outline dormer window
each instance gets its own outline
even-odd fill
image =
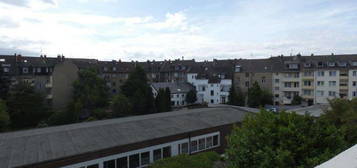
[[[331,67],[333,67],[337,64],[334,62],[328,62],[328,66]]]
[[[304,66],[306,68],[311,67],[311,63],[305,63]]]
[[[298,64],[288,64],[288,68],[291,69],[298,69]]]
[[[347,66],[347,62],[339,62],[339,66],[342,67],[346,67]]]
[[[22,70],[23,73],[28,73],[29,71],[30,70],[26,67],[25,66]]]
[[[318,67],[323,67],[323,62],[318,62]]]
[[[235,68],[235,72],[240,72],[241,70],[241,66],[240,65],[236,65]]]
[[[115,71],[117,70],[116,67],[113,67],[112,70]]]
[[[103,68],[104,71],[108,71],[108,68],[106,67]]]

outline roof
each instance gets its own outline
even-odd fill
[[[357,168],[357,144],[350,148],[334,157],[331,159],[325,162],[320,165],[315,167],[316,168]]]
[[[193,86],[187,83],[179,82],[181,83],[164,82],[160,82],[158,83],[153,83],[151,84],[153,88],[157,91],[160,89],[164,89],[169,88],[171,93],[186,93],[193,89],[194,89]]]
[[[189,110],[182,110],[173,112],[161,113],[139,116],[97,121],[81,123],[52,127],[35,129],[24,131],[20,131],[0,134],[0,165],[5,168],[14,167],[69,157],[81,154],[120,146],[173,135],[224,125],[241,122],[247,112],[238,109],[226,107],[216,108],[205,108]]]

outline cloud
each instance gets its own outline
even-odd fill
[[[0,0],[0,3],[4,3],[17,6],[24,7],[28,7],[32,4],[37,3],[42,3],[47,4],[56,5],[56,1],[54,0]]]

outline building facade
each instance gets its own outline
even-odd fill
[[[171,106],[174,107],[180,107],[188,105],[187,101],[186,100],[186,96],[188,92],[194,89],[193,86],[188,83],[184,82],[174,82],[176,83],[168,82],[159,82],[157,83],[151,83],[151,87],[153,92],[154,97],[156,98],[160,89],[164,89],[169,88],[171,96]]]

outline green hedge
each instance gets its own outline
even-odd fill
[[[205,152],[207,153],[202,153],[195,155],[191,155],[191,156],[186,154],[173,157],[167,158],[157,161],[150,166],[150,168],[212,168],[215,161],[219,161],[220,157],[216,152]]]

